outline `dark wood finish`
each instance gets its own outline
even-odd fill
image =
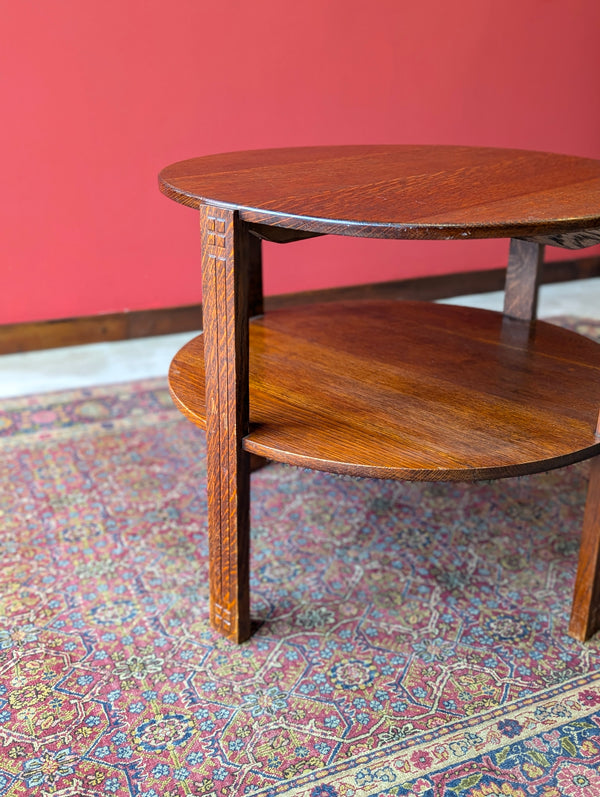
[[[194,305],[63,319],[0,325],[0,354],[37,350],[99,342],[122,340],[149,336],[198,331],[202,328],[202,305]],[[265,297],[264,304],[266,311],[285,307],[343,300],[372,299],[395,299],[434,300],[475,293],[483,293],[504,289],[506,269],[497,268],[485,270],[445,274],[368,284],[299,292]],[[545,262],[540,279],[541,284],[557,283],[600,276],[600,256],[586,256],[563,261]],[[250,304],[255,308],[251,315],[259,314],[251,297]]]
[[[278,227],[271,227],[267,225],[259,224],[253,224],[248,226],[253,235],[263,240],[282,244],[295,242],[312,238],[319,237],[320,233],[314,233],[291,229],[287,229]]]
[[[331,147],[227,154],[177,163],[160,173],[161,191],[182,204],[201,208],[206,318],[204,334],[184,348],[173,361],[169,382],[175,399],[187,415],[208,429],[212,619],[214,626],[234,639],[242,639],[249,629],[247,577],[249,470],[244,451],[295,464],[342,473],[390,478],[442,480],[496,478],[546,470],[600,455],[597,420],[600,385],[600,346],[590,340],[534,320],[543,243],[580,248],[596,241],[600,225],[600,162],[545,153],[458,147]],[[511,244],[504,315],[469,309],[418,304],[378,303],[327,305],[255,317],[248,330],[248,281],[257,270],[247,241],[252,235],[280,242],[326,233],[383,238],[442,239],[513,237]],[[600,607],[599,509],[600,479],[594,463],[584,525],[583,565],[576,582],[572,633],[583,637],[596,628]]]
[[[515,319],[525,321],[534,320],[537,316],[538,289],[539,281],[543,260],[544,246],[534,242],[512,239],[510,243],[509,258],[507,270],[504,303],[504,314]]]
[[[203,205],[201,209],[202,252],[202,281],[204,305],[206,396],[207,466],[211,625],[224,635],[238,643],[250,636],[249,593],[249,526],[250,470],[249,454],[241,446],[248,429],[248,283],[253,251],[247,226],[239,220],[237,212]]]
[[[187,206],[198,208],[203,202],[238,209],[243,221],[303,231],[367,237],[425,239],[449,239],[547,236],[600,228],[600,161],[538,152],[452,146],[348,146],[267,150],[209,156],[176,163],[163,170],[158,180],[162,193]]]
[[[253,234],[249,235],[245,234],[245,240],[247,248],[248,278],[247,297],[247,307],[248,317],[261,316],[264,312],[263,275],[262,262],[262,238],[258,237]],[[250,454],[250,471],[255,472],[269,464],[269,460],[254,454]],[[246,232],[252,232],[248,226]]]
[[[585,641],[600,629],[600,457],[596,457],[592,462],[584,519],[572,608],[569,629],[569,633],[578,640]],[[600,421],[597,438],[600,443]]]
[[[600,453],[600,442],[594,435],[600,394],[600,345],[557,326],[538,322],[534,327],[514,320],[510,325],[525,333],[506,342],[502,314],[469,308],[413,302],[357,302],[292,309],[270,313],[250,324],[250,431],[243,443],[246,450],[281,462],[351,475],[412,480],[471,480],[523,475],[562,466]],[[183,412],[202,427],[205,423],[202,335],[184,347],[174,359],[169,375],[172,394]]]
[[[249,317],[261,315],[264,313],[263,272],[262,263],[262,239],[252,235],[246,235],[247,240],[248,282],[248,311]]]
[[[545,235],[539,236],[533,240],[541,244],[555,246],[568,249],[579,249],[600,243],[600,230],[596,229],[591,229],[567,233],[560,233],[552,235]]]
[[[194,331],[202,328],[202,315],[201,304],[173,308],[87,316],[75,318],[0,325],[0,354],[46,349],[100,342],[113,341],[168,334],[175,332]]]

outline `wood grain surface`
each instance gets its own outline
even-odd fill
[[[249,454],[243,449],[243,439],[248,430],[248,316],[250,275],[258,272],[257,252],[244,225],[235,211],[203,206],[201,210],[202,254],[202,282],[204,301],[204,326],[206,341],[206,376],[207,484],[209,544],[210,612],[211,624],[224,635],[238,643],[250,635],[249,593],[249,533],[250,467]],[[234,257],[240,268],[227,267]]]
[[[449,146],[348,146],[249,151],[202,157],[173,164],[162,171],[158,180],[162,192],[180,203],[196,208],[205,203],[240,210],[240,217],[247,222],[310,232],[385,238],[446,239],[553,236],[555,245],[589,246],[600,223],[600,161],[576,157],[521,150]],[[568,234],[585,231],[588,235],[575,240]]]
[[[598,414],[600,399],[600,345],[571,332],[534,320],[544,243],[580,249],[597,241],[600,228],[600,161],[544,153],[469,147],[357,146],[269,150],[211,156],[176,163],[161,172],[160,190],[177,201],[200,210],[203,260],[204,332],[175,355],[168,378],[174,400],[187,416],[207,430],[211,621],[215,628],[238,643],[249,635],[249,542],[250,454],[312,468],[360,476],[417,480],[471,480],[528,474],[595,457],[586,508],[570,633],[583,640],[597,629],[600,616],[600,496]],[[413,302],[349,302],[293,308],[263,315],[260,239],[283,243],[327,233],[367,237],[422,239],[512,238],[507,275],[504,314],[466,308]]]
[[[529,321],[535,319],[537,315],[538,290],[543,261],[544,246],[533,242],[516,239],[510,241],[509,258],[507,269],[503,311],[506,316],[525,321]]]
[[[489,311],[417,302],[376,302],[365,301],[312,306],[270,313],[250,323],[250,431],[243,441],[244,449],[278,461],[352,475],[415,480],[469,480],[519,475],[558,467],[600,453],[600,441],[595,435],[600,399],[600,345],[574,333],[543,322],[529,323],[510,319]],[[179,409],[202,427],[205,423],[203,336],[198,336],[175,356],[169,375],[171,391]]]

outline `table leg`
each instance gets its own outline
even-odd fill
[[[536,243],[512,238],[510,242],[509,258],[506,278],[504,304],[504,314],[512,318],[525,321],[535,320],[537,311],[538,287],[544,251],[544,246]]]
[[[585,641],[600,629],[600,455],[591,461],[591,470],[586,503],[579,557],[569,629],[569,634],[580,641]],[[599,418],[597,433],[600,437],[600,420]]]
[[[568,634],[581,641],[585,641],[600,629],[600,457],[596,457],[592,462],[584,519],[577,572]],[[535,320],[537,313],[538,288],[543,259],[544,245],[535,242],[512,239],[510,243],[509,261],[507,270],[504,305],[504,314],[509,322],[513,319],[526,322]],[[511,330],[508,326],[504,334],[522,335],[521,345],[526,345],[525,329]],[[595,433],[600,436],[600,419]]]
[[[249,532],[250,466],[249,455],[242,448],[243,437],[248,431],[248,346],[249,275],[253,250],[249,232],[237,212],[210,206],[201,206],[202,275],[207,417],[207,477],[209,544],[210,614],[212,627],[237,643],[247,639],[250,634],[249,593]]]

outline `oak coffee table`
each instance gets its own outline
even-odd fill
[[[569,630],[569,634],[583,641],[600,628],[600,345],[573,332],[536,320],[537,289],[545,244],[578,249],[600,241],[600,161],[529,151],[440,146],[350,146],[249,151],[197,158],[173,164],[160,172],[160,188],[169,198],[200,211],[204,332],[175,355],[169,377],[172,396],[185,415],[206,430],[211,624],[224,635],[240,643],[250,635],[249,578],[249,512],[251,455],[319,470],[369,477],[413,480],[466,481],[532,474],[593,457]],[[261,240],[286,243],[324,234],[397,239],[444,239],[511,238],[503,313],[424,302],[372,301],[329,303],[263,313]]]

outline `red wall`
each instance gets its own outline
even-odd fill
[[[167,200],[156,189],[156,174],[162,166],[185,157],[242,148],[335,143],[456,143],[515,146],[600,157],[600,105],[598,101],[600,5],[597,0],[470,0],[405,2],[401,0],[307,0],[303,2],[220,0],[109,0],[85,2],[78,0],[0,0],[0,61],[2,184],[0,219],[0,323],[195,303],[200,299],[198,236],[195,213]],[[267,250],[266,287],[272,293],[503,264],[507,242],[407,243],[327,238]]]

